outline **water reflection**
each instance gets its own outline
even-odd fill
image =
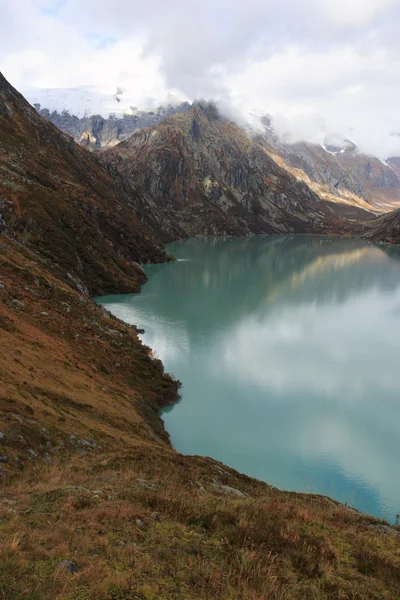
[[[148,268],[149,281],[140,296],[115,296],[102,299],[103,303],[117,315],[146,329],[144,340],[183,383],[183,402],[163,415],[175,447],[182,452],[210,455],[240,470],[283,488],[328,494],[366,511],[392,519],[400,509],[400,486],[396,462],[400,449],[400,419],[398,353],[400,346],[400,262],[396,253],[386,252],[356,240],[332,238],[255,236],[250,238],[196,239],[170,245],[167,251],[184,260],[166,265],[155,265]]]

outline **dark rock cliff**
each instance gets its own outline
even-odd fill
[[[6,226],[10,234],[27,245],[40,250],[52,266],[70,283],[95,294],[114,291],[137,291],[146,277],[136,263],[163,261],[166,256],[153,231],[136,216],[136,207],[140,208],[140,198],[116,173],[110,173],[95,155],[81,147],[39,115],[17,91],[0,75],[0,210],[2,227]]]
[[[214,106],[196,102],[187,112],[173,115],[154,127],[139,131],[123,142],[111,149],[101,152],[102,159],[120,172],[127,181],[136,186],[148,205],[156,208],[158,226],[167,236],[186,235],[235,234],[293,232],[316,232],[337,233],[357,231],[357,225],[342,214],[341,207],[320,198],[308,185],[280,166],[270,155],[262,139],[251,137],[234,124],[219,116]],[[370,214],[361,210],[365,219]]]

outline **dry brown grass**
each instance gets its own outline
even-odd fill
[[[293,598],[316,599],[361,598],[369,599],[398,598],[400,587],[400,544],[397,535],[384,536],[372,527],[373,519],[318,497],[281,492],[226,468],[207,458],[178,456],[174,451],[148,446],[121,454],[104,453],[73,457],[49,466],[40,462],[9,484],[4,491],[4,497],[17,501],[13,506],[1,504],[0,539],[0,596],[9,599],[79,599],[180,598],[262,599],[287,600]],[[212,485],[214,480],[242,491],[248,496],[240,498],[216,492]],[[57,564],[64,559],[73,560],[80,568],[76,577],[56,569]]]

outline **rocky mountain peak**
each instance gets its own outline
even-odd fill
[[[342,154],[349,151],[356,151],[357,149],[356,145],[351,141],[339,134],[335,133],[331,133],[326,135],[324,139],[323,144],[324,149],[333,154]]]

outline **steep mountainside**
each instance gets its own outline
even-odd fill
[[[135,262],[162,261],[166,258],[161,245],[156,241],[153,232],[135,216],[135,204],[140,208],[140,201],[135,192],[122,182],[118,174],[111,175],[93,154],[82,148],[40,116],[0,74],[0,212],[1,216],[0,227],[4,227],[18,239],[33,248],[38,248],[51,265],[69,281],[94,293],[109,292],[113,290],[137,291],[146,277]]]
[[[290,144],[283,143],[268,125],[263,138],[267,146],[273,154],[283,161],[281,164],[297,177],[307,182],[310,187],[323,198],[334,201],[343,201],[349,204],[375,210],[379,212],[386,212],[400,205],[400,180],[393,163],[385,164],[377,158],[360,153],[350,141],[344,139],[341,146],[336,137],[328,136],[325,141],[325,147],[305,142]]]
[[[132,184],[136,184],[148,204],[157,208],[159,215],[159,227],[165,230],[171,220],[183,235],[210,234],[239,234],[269,232],[350,232],[356,230],[356,224],[343,216],[367,218],[372,214],[353,205],[351,215],[344,204],[321,200],[306,183],[299,181],[271,157],[262,141],[249,137],[243,130],[219,116],[214,106],[197,103],[187,112],[174,115],[161,122],[158,126],[140,131],[113,148],[101,153],[103,160],[114,167]]]
[[[364,238],[375,242],[379,242],[391,244],[400,244],[400,210],[395,210],[369,222],[366,226],[363,236]]]
[[[265,127],[264,142],[268,151],[299,180],[305,182],[321,197],[343,205],[343,210],[351,214],[354,206],[379,212],[385,212],[400,205],[400,184],[399,171],[396,166],[398,158],[389,158],[386,164],[377,158],[359,152],[353,142],[336,134],[327,135],[322,146],[306,142],[286,143],[274,132],[271,117],[264,116],[259,119]],[[187,103],[165,105],[148,112],[130,108],[128,114],[111,114],[106,118],[100,115],[84,116],[79,117],[65,110],[50,110],[34,104],[40,114],[74,138],[76,142],[92,150],[97,150],[111,147],[127,139],[135,132],[141,129],[155,126],[166,117],[176,113],[189,111],[191,105]]]

